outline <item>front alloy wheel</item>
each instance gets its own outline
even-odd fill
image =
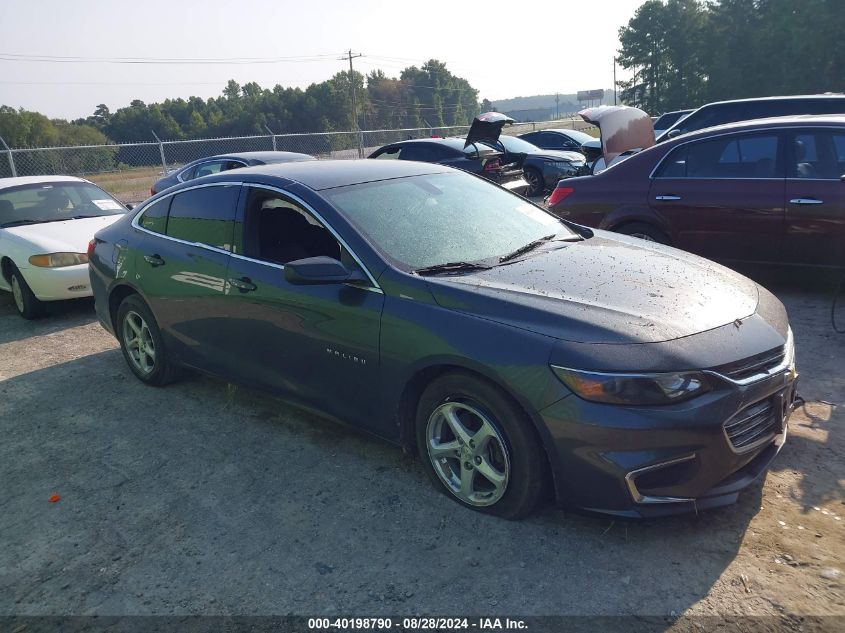
[[[463,502],[475,506],[491,506],[500,500],[506,491],[510,469],[508,449],[500,433],[484,413],[474,406],[457,402],[447,402],[436,408],[429,419],[427,426],[427,452],[434,470],[448,489]]]

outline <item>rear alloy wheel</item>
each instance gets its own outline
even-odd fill
[[[622,226],[617,229],[617,232],[623,234],[649,241],[667,245],[671,244],[668,236],[659,229],[649,224],[638,222],[634,222]]]
[[[481,378],[470,374],[454,373],[439,377],[429,385],[420,398],[416,421],[417,443],[422,464],[434,485],[458,503],[476,510],[510,519],[521,518],[531,513],[537,505],[545,488],[546,465],[545,456],[534,431],[524,413],[502,393],[501,389]]]
[[[526,168],[524,171],[524,178],[530,187],[526,193],[527,198],[541,195],[545,190],[545,183],[542,174],[537,170],[533,168]]]
[[[14,302],[19,314],[25,319],[35,319],[43,315],[45,310],[44,304],[37,299],[29,286],[18,269],[13,267],[11,273],[10,285]]]
[[[177,377],[178,369],[168,361],[160,331],[153,315],[144,302],[136,295],[130,295],[123,300],[118,309],[117,320],[117,331],[123,354],[132,372],[144,383],[156,386],[167,384]]]

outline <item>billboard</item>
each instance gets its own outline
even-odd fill
[[[578,91],[577,95],[577,99],[579,102],[588,101],[599,101],[603,100],[604,96],[604,89],[598,89],[592,90]]]

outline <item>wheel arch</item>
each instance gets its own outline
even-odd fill
[[[118,308],[124,299],[129,296],[135,294],[143,299],[143,296],[137,288],[127,283],[121,283],[110,289],[108,296],[108,314],[113,331],[117,333],[117,327],[116,320]]]
[[[542,424],[538,412],[509,388],[501,379],[480,367],[476,367],[451,359],[443,359],[417,368],[406,382],[398,401],[397,412],[400,440],[403,451],[409,454],[416,454],[415,425],[416,411],[420,398],[426,387],[439,377],[451,373],[461,373],[475,376],[497,387],[512,404],[525,414],[539,443],[545,458],[546,475],[557,493],[558,483],[555,475],[557,471],[549,447],[552,441],[542,430]]]
[[[4,255],[0,260],[0,273],[7,283],[11,283],[11,277],[12,269],[15,265],[12,259],[8,255]]]

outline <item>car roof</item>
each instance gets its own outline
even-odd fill
[[[845,126],[845,115],[828,115],[796,115],[755,119],[733,122],[702,129],[678,136],[677,138],[690,139],[700,135],[707,136],[719,131],[740,131],[744,129],[750,129],[780,127],[796,127],[822,125],[834,125]]]
[[[59,182],[83,182],[85,183],[90,182],[84,179],[72,176],[62,175],[41,175],[37,176],[30,176],[16,177],[0,178],[0,189],[4,189],[23,185]]]
[[[316,191],[356,184],[428,174],[447,173],[454,170],[434,163],[427,163],[412,161],[360,159],[350,160],[326,160],[280,163],[248,167],[204,177],[188,183],[222,181],[235,179],[250,182],[259,182],[271,185],[274,179],[284,179],[300,183]]]
[[[391,146],[396,146],[412,144],[427,143],[431,143],[448,146],[462,151],[464,147],[465,139],[456,137],[450,137],[446,138],[434,138],[410,139],[389,144]]]
[[[252,160],[269,161],[285,159],[317,160],[312,156],[304,153],[281,151],[269,151],[258,151],[238,152],[214,155],[195,160],[194,162],[200,162],[215,159],[235,159]]]
[[[699,109],[707,107],[725,104],[744,103],[796,100],[845,100],[845,93],[820,93],[822,94],[789,95],[777,96],[757,97],[713,102],[702,105]]]

